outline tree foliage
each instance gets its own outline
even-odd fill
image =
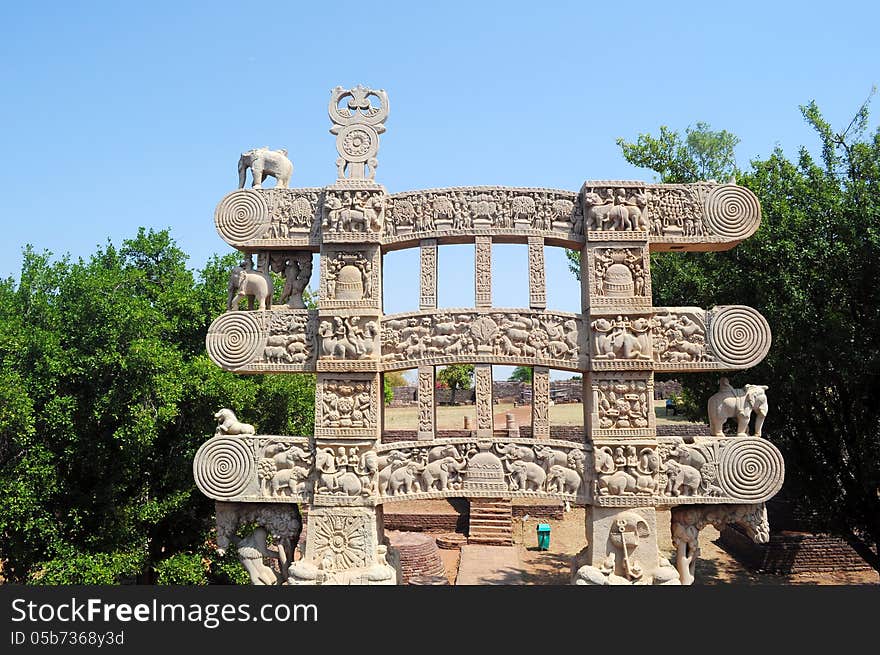
[[[714,253],[662,253],[651,257],[655,306],[745,304],[756,308],[769,320],[774,342],[766,359],[753,369],[730,377],[737,386],[747,382],[768,384],[771,409],[763,434],[782,448],[786,462],[786,495],[797,500],[800,511],[814,519],[814,529],[829,530],[851,537],[860,553],[880,570],[880,418],[876,396],[880,384],[880,129],[868,134],[868,105],[866,100],[846,129],[836,133],[813,101],[800,108],[805,119],[818,136],[822,154],[818,161],[803,147],[793,162],[777,147],[767,159],[753,161],[749,170],[739,173],[737,182],[751,189],[762,202],[762,225],[756,234],[730,251]],[[664,182],[694,182],[706,171],[727,171],[731,165],[724,151],[716,165],[698,161],[694,153],[681,152],[681,139],[662,132],[657,139],[642,134],[636,144],[621,143],[628,162],[653,168]],[[717,375],[680,375],[686,407],[692,418],[706,417],[705,401],[717,388]]]
[[[509,381],[521,382],[531,384],[533,377],[533,367],[516,366],[509,377]]]
[[[91,584],[127,579],[152,580],[154,568],[171,580],[171,570],[189,570],[190,580],[197,567],[185,565],[184,552],[192,562],[206,560],[205,580],[229,578],[224,572],[211,573],[216,557],[209,546],[212,502],[194,489],[191,466],[195,451],[214,430],[213,413],[220,407],[231,407],[240,417],[268,434],[312,434],[314,378],[310,375],[241,377],[221,371],[205,354],[205,337],[210,321],[224,311],[228,272],[237,255],[212,258],[201,272],[187,270],[185,256],[166,231],[142,231],[118,248],[109,243],[86,260],[58,259],[26,247],[20,279],[0,281],[0,485],[0,558],[5,578],[14,581]]]

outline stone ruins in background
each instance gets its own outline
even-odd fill
[[[753,234],[760,224],[760,204],[751,191],[731,183],[649,184],[633,181],[587,181],[578,192],[544,188],[464,187],[388,193],[375,179],[379,141],[389,109],[386,92],[361,87],[333,89],[328,110],[339,154],[336,183],[320,188],[286,188],[292,169],[285,152],[259,148],[241,155],[240,188],[250,167],[254,187],[230,192],[217,206],[214,223],[222,239],[245,255],[230,277],[228,311],[212,322],[205,342],[211,359],[225,370],[240,373],[316,373],[315,434],[306,436],[261,435],[227,409],[218,413],[218,430],[195,454],[194,474],[198,489],[216,501],[219,547],[235,544],[254,584],[397,584],[398,563],[383,534],[382,505],[397,501],[458,496],[477,499],[545,498],[585,505],[587,546],[572,565],[574,584],[691,584],[698,547],[697,534],[707,524],[741,523],[756,541],[769,539],[765,502],[781,488],[785,466],[778,450],[763,438],[746,434],[750,414],[767,415],[766,387],[732,388],[725,378],[710,404],[713,437],[657,437],[653,407],[654,372],[745,370],[763,360],[771,343],[770,327],[760,314],[747,306],[653,307],[651,291],[650,252],[726,250]],[[476,421],[466,437],[438,437],[435,416],[435,366],[475,363]],[[492,364],[531,366],[534,370],[531,438],[493,422]],[[418,430],[412,441],[383,443],[382,373],[418,369]],[[475,243],[475,308],[437,308],[437,248],[448,243]],[[421,250],[419,311],[385,316],[382,305],[383,253],[412,246]],[[497,308],[492,305],[491,243],[528,244],[529,307]],[[583,373],[584,433],[577,441],[551,438],[549,368]],[[559,312],[547,307],[544,246],[569,248],[581,252],[582,313]],[[657,508],[671,509],[676,562],[670,563],[657,552]],[[313,252],[320,256],[318,309],[307,309],[302,296],[311,276]],[[299,559],[292,557],[301,531],[300,505],[307,509],[307,532]],[[273,304],[272,270],[285,278],[281,305]],[[722,436],[720,424],[729,417],[739,417],[738,436]],[[261,526],[251,536],[238,538],[235,531],[246,521]],[[266,563],[266,556],[280,559],[280,577]],[[278,178],[276,188],[260,188],[267,174]],[[239,310],[239,299],[247,297],[250,311]],[[265,547],[270,534],[279,551]]]

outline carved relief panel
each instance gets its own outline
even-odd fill
[[[379,316],[347,312],[340,315],[320,315],[317,330],[317,338],[319,353],[317,367],[318,371],[378,370],[379,340]]]
[[[321,272],[319,305],[322,309],[345,308],[380,308],[382,299],[381,280],[381,254],[378,246],[369,246],[353,247],[337,246],[323,249],[321,256]]]
[[[529,361],[559,368],[579,370],[581,366],[580,327],[580,315],[554,312],[540,312],[526,310],[482,313],[469,309],[451,309],[432,313],[417,313],[386,316],[382,321],[382,359],[388,371],[392,364],[405,368],[422,363],[446,364],[478,358],[499,363],[524,363]]]
[[[327,242],[349,242],[380,241],[385,218],[385,192],[381,186],[341,184],[325,189],[322,206],[322,241]]]
[[[378,494],[385,500],[400,500],[444,496],[490,497],[497,494],[525,496],[533,495],[565,497],[574,500],[587,490],[584,481],[589,475],[585,468],[587,454],[582,446],[567,441],[524,439],[512,442],[489,439],[452,438],[425,445],[419,442],[403,442],[379,446]]]
[[[591,321],[591,366],[593,370],[605,370],[652,369],[653,355],[651,329],[654,324],[650,315],[610,315],[598,317]]]
[[[647,245],[641,246],[624,245],[626,246],[594,247],[588,250],[587,262],[590,305],[594,307],[613,305],[624,305],[633,307],[650,308],[652,299],[649,265],[649,254]]]
[[[653,407],[654,387],[651,374],[631,373],[622,372],[617,374],[591,375],[589,379],[590,393],[587,399],[589,412],[591,417],[591,434],[595,440],[605,437],[623,438],[636,437],[646,437],[654,434],[655,418]]]
[[[406,239],[409,235],[423,233],[470,232],[556,232],[565,238],[583,238],[583,214],[574,192],[550,189],[494,187],[458,187],[391,194],[385,231],[386,237]]]
[[[608,181],[606,182],[588,182],[581,188],[581,199],[588,241],[623,240],[647,240],[649,226],[648,217],[648,209],[649,193],[642,183]]]
[[[317,383],[315,433],[317,437],[376,437],[378,429],[379,401],[378,375],[352,373],[346,378],[335,377],[330,374],[319,374]]]

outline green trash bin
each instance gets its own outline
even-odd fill
[[[548,550],[550,542],[550,525],[542,523],[537,525],[536,530],[537,534],[538,550]]]

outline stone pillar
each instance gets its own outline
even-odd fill
[[[476,437],[492,437],[494,428],[493,417],[494,408],[492,392],[492,366],[488,364],[476,364],[474,372],[475,386],[476,421]]]
[[[550,437],[549,403],[550,397],[549,367],[537,366],[533,368],[532,393],[532,437],[540,439]]]
[[[648,234],[640,231],[616,232],[608,229],[588,230],[586,246],[581,253],[581,285],[590,360],[589,370],[584,376],[585,429],[588,443],[593,449],[597,484],[586,517],[586,532],[589,546],[576,566],[589,565],[586,577],[595,576],[630,584],[645,580],[650,581],[659,564],[653,489],[659,484],[659,467],[652,471],[648,462],[658,461],[658,450],[653,407],[652,309],[650,300]],[[615,190],[615,201],[623,207],[642,192],[636,186]]]
[[[491,263],[492,249],[492,241],[491,237],[485,236],[477,236],[475,239],[475,305],[479,308],[492,306],[492,294],[491,290],[492,282]]]
[[[435,366],[419,366],[418,371],[418,385],[417,389],[418,405],[418,440],[434,440],[436,432],[435,374]]]
[[[436,309],[437,305],[437,264],[438,248],[436,239],[425,239],[420,242],[420,299],[419,306],[420,310],[425,310]]]
[[[547,305],[546,298],[545,268],[544,259],[544,241],[543,237],[528,237],[528,246],[529,284],[529,300],[531,309],[546,309]]]

